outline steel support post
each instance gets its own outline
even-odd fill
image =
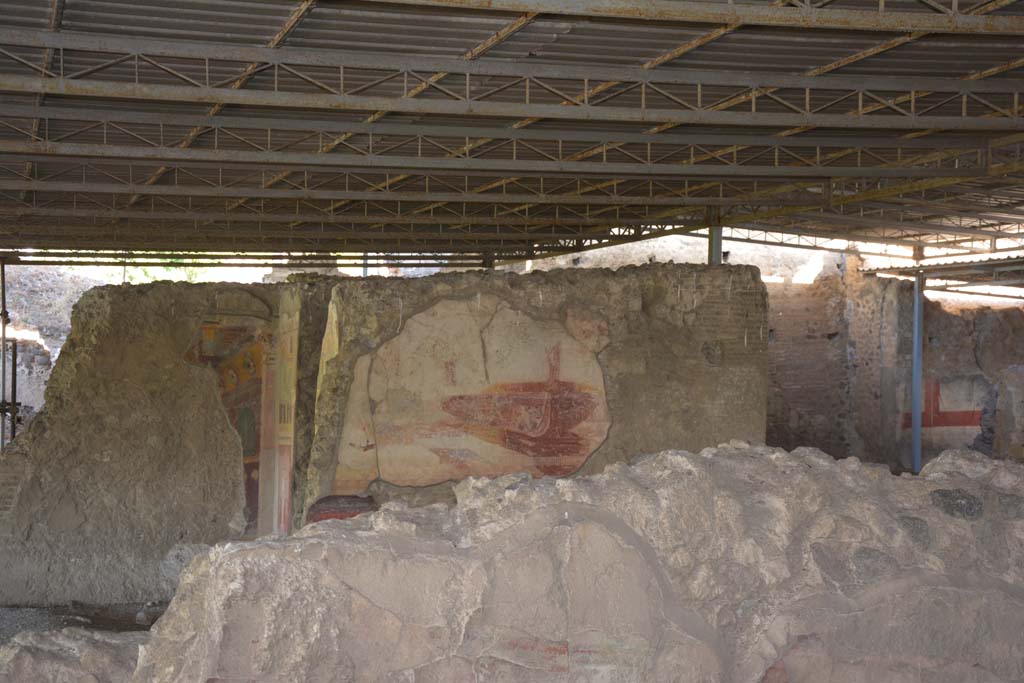
[[[9,406],[10,438],[13,442],[17,434],[18,415],[19,405],[17,395],[17,354],[18,344],[17,339],[10,340],[11,354],[11,396]]]
[[[6,262],[0,259],[0,407],[6,408],[7,402],[7,337],[6,333],[9,316],[6,305]],[[0,450],[6,444],[7,438],[6,415],[3,411],[0,415]],[[16,372],[16,368],[12,368],[12,372]]]
[[[721,226],[721,212],[719,207],[710,206],[705,208],[705,221],[708,226],[708,264],[713,265],[722,265],[722,248],[723,230]]]
[[[722,265],[722,227],[718,226],[709,229],[708,236],[708,263],[711,265]]]
[[[919,271],[915,274],[914,287],[912,355],[911,400],[911,467],[914,474],[920,473],[922,465],[922,400],[923,378],[923,318],[925,279],[924,273]]]

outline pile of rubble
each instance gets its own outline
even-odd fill
[[[131,672],[138,636],[69,631],[17,639],[0,653],[0,680],[54,680],[72,652],[79,652],[83,680],[156,682],[226,680],[283,681],[679,681],[689,683],[773,683],[871,681],[986,683],[1024,680],[1024,467],[968,452],[948,452],[930,463],[921,477],[892,476],[886,468],[833,458],[813,449],[782,450],[736,443],[696,453],[664,451],[589,477],[533,480],[524,476],[466,480],[456,487],[457,505],[409,508],[395,502],[353,519],[313,523],[291,538],[222,544],[196,559],[184,573],[175,598],[141,647]]]

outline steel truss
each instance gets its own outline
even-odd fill
[[[479,60],[406,58],[387,54],[173,42],[111,36],[0,29],[0,57],[7,68],[0,75],[0,90],[21,93],[331,110],[388,111],[424,114],[545,118],[549,119],[744,126],[922,129],[1004,131],[1024,129],[1020,116],[1022,81],[1005,79],[978,80],[824,75],[812,77],[780,73],[557,66]],[[239,60],[256,65],[251,82],[262,87],[234,88]],[[53,64],[47,69],[31,58],[31,52],[55,50]],[[617,84],[590,98],[591,82]],[[429,90],[430,96],[412,97],[413,88]],[[723,110],[720,103],[735,100],[738,105]],[[445,73],[444,79],[432,80],[433,73]]]
[[[1024,17],[987,15],[1015,2],[996,0],[960,7],[956,0],[916,0],[933,13],[851,10],[818,0],[778,0],[766,6],[651,0],[631,18],[719,23],[703,34],[634,68],[477,59],[546,13],[615,16],[627,6],[595,1],[487,0],[492,9],[516,11],[503,26],[457,58],[412,58],[390,54],[284,47],[284,42],[316,3],[302,0],[263,47],[58,32],[63,2],[53,0],[49,31],[0,30],[0,91],[35,95],[33,104],[0,103],[0,249],[83,246],[97,259],[112,258],[103,247],[188,253],[266,248],[280,254],[301,250],[329,261],[336,253],[392,252],[408,263],[421,254],[483,266],[505,258],[535,258],[669,234],[686,234],[726,224],[725,239],[842,250],[847,239],[875,243],[884,251],[936,244],[962,254],[1020,241],[1023,220],[1015,205],[1001,205],[988,190],[1024,170],[1024,79],[1008,77],[1024,67],[1023,57],[957,78],[838,75],[835,70],[919,39],[929,33],[1024,34]],[[656,68],[746,25],[897,31],[899,35],[800,74]],[[114,110],[107,99],[210,104],[202,116]],[[424,115],[413,123],[382,121],[391,112]],[[444,0],[447,7],[472,7],[475,0]],[[467,117],[457,127],[432,115]],[[272,112],[249,116],[248,105]],[[605,125],[557,125],[583,120]],[[436,0],[397,0],[431,6]]]
[[[873,8],[846,9],[826,6],[831,3],[815,0],[789,0],[779,3],[744,4],[729,2],[696,2],[688,0],[647,0],[642,3],[617,0],[386,0],[390,4],[401,4],[449,9],[485,9],[490,11],[535,12],[540,13],[656,21],[674,21],[715,24],[894,32],[915,31],[979,34],[1024,34],[1024,22],[1018,17],[1005,17],[1005,22],[972,14],[969,6],[961,6],[954,0],[917,0],[917,5],[931,12],[894,11],[884,0],[878,0]]]

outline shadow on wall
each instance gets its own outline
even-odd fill
[[[909,469],[911,413],[909,409],[912,324],[912,289],[908,282],[862,275],[858,258],[836,256],[812,284],[768,283],[770,332],[768,349],[769,373],[768,443],[790,449],[802,445],[815,446],[838,457],[856,456],[863,460],[884,463],[896,472]],[[924,460],[928,460],[948,449],[974,449],[998,458],[1023,458],[1024,406],[1024,311],[1020,308],[990,308],[976,303],[956,308],[929,299],[925,308],[924,395],[922,415]]]
[[[853,441],[846,427],[850,413],[847,351],[849,343],[841,277],[842,260],[837,256],[812,253],[803,265],[794,269],[789,276],[763,275],[768,293],[768,314],[769,328],[767,349],[769,386],[767,413],[767,444],[792,450],[800,446],[814,446],[839,458],[853,454]]]
[[[217,374],[220,396],[229,420],[238,433],[241,442],[245,498],[245,536],[255,537],[258,527],[261,441],[261,429],[263,414],[263,389],[266,357],[271,340],[268,332],[256,326],[239,326],[216,321],[205,321],[201,327],[200,339],[185,355],[186,360],[193,364],[212,368]]]

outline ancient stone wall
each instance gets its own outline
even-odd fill
[[[307,277],[283,284],[246,286],[171,284],[96,288],[75,307],[73,330],[48,384],[46,408],[0,456],[0,604],[145,601],[170,595],[179,566],[206,543],[295,529],[305,518],[305,503],[329,493],[378,493],[378,497],[432,500],[451,495],[451,480],[523,470],[537,476],[599,470],[609,463],[673,445],[695,448],[730,437],[763,440],[765,425],[765,293],[753,267],[658,266],[608,271],[566,271],[520,276],[509,273],[464,273],[413,280]]]
[[[59,267],[45,266],[8,265],[5,270],[7,283],[7,305],[10,312],[13,325],[19,328],[36,331],[54,358],[58,355],[62,346],[70,333],[71,309],[84,292],[103,283]]]
[[[922,454],[926,461],[946,449],[972,448],[995,457],[1024,459],[1022,420],[1024,408],[1018,397],[1024,387],[1019,369],[1024,363],[1024,308],[953,305],[949,302],[926,299],[924,314],[924,376],[922,418]],[[843,279],[850,344],[849,378],[851,389],[850,413],[855,441],[850,454],[899,468],[909,467],[911,414],[910,410],[913,292],[910,282],[866,276],[855,270],[856,262],[849,262]]]
[[[75,306],[71,333],[47,385],[45,408],[0,456],[0,604],[58,603],[69,600],[97,603],[130,602],[165,597],[173,588],[159,566],[166,552],[177,544],[205,544],[240,536],[245,530],[242,438],[229,419],[223,378],[234,372],[235,382],[254,368],[257,358],[225,352],[239,367],[200,363],[207,352],[220,359],[229,345],[223,337],[203,335],[215,323],[221,330],[260,329],[272,325],[276,315],[276,296],[273,287],[168,284],[91,289]],[[246,419],[236,410],[236,422]]]
[[[858,257],[726,242],[731,262],[757,264],[767,285],[769,310],[767,442],[781,447],[816,446],[837,457],[852,455],[899,469],[909,467],[912,285],[904,280],[878,278],[859,271],[861,263]],[[1024,458],[1024,312],[1019,308],[990,308],[982,298],[959,303],[929,300],[926,307],[924,422],[923,443],[926,460],[947,448],[971,447],[997,457]],[[670,237],[533,262],[534,269],[561,266],[609,267],[669,260],[703,262],[707,245],[700,240]]]
[[[835,277],[823,277],[810,284],[787,282],[767,284],[769,307],[768,373],[769,387],[767,443],[789,449],[811,444],[837,457],[847,456],[851,450],[849,429],[844,428],[849,422],[848,334],[841,282]]]
[[[538,476],[598,471],[609,463],[672,446],[696,449],[734,437],[760,441],[764,439],[766,388],[764,352],[766,341],[765,292],[754,267],[658,264],[609,270],[563,270],[518,276],[510,273],[463,273],[408,280],[368,279],[341,281],[334,288],[322,353],[315,437],[304,500],[307,506],[323,496],[360,494],[375,486],[375,496],[423,495],[427,487],[443,496],[448,481],[522,471]]]
[[[17,362],[16,366],[17,380],[17,401],[20,405],[18,410],[19,424],[16,430],[21,431],[43,406],[45,386],[52,368],[51,352],[40,342],[29,338],[17,338]],[[10,399],[10,379],[8,375],[8,399]],[[8,363],[11,358],[9,340],[8,353]],[[10,438],[9,428],[6,435]]]
[[[911,282],[862,274],[858,259],[847,256],[839,269],[825,269],[812,285],[774,284],[768,285],[771,338],[768,348],[770,386],[768,443],[791,448],[800,445],[816,446],[838,457],[850,455],[900,469],[910,467],[910,387],[913,295]],[[946,449],[973,448],[996,457],[1024,458],[1022,449],[1024,409],[1020,401],[1024,359],[1024,311],[1020,308],[993,308],[977,305],[952,307],[949,302],[925,300],[923,447],[925,461]]]

